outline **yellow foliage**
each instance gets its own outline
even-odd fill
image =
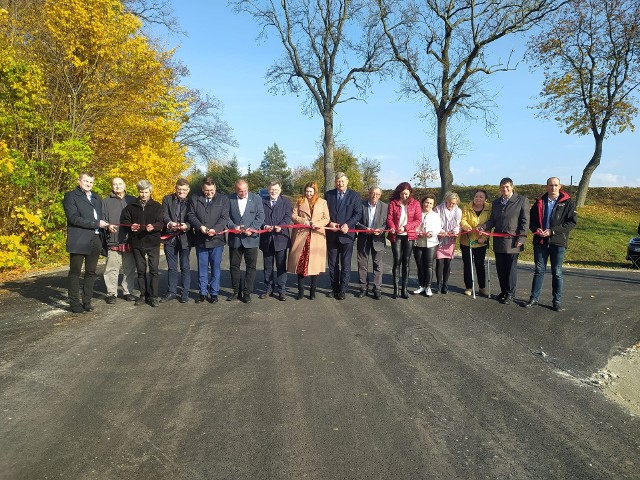
[[[0,176],[5,175],[11,174],[14,170],[15,166],[15,161],[10,157],[9,152],[8,146],[4,140],[0,140]]]
[[[22,237],[15,235],[4,235],[0,237],[0,271],[11,269],[26,269],[30,267],[30,263],[28,259],[28,248],[22,242]]]

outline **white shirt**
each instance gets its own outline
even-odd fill
[[[238,198],[238,205],[241,217],[242,216],[243,216],[246,209],[247,204],[248,200],[248,197],[246,197],[242,199]]]

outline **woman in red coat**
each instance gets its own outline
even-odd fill
[[[407,289],[410,258],[414,242],[417,237],[416,230],[422,219],[420,203],[412,195],[412,186],[407,182],[402,182],[395,189],[390,198],[387,219],[387,227],[390,231],[388,235],[393,255],[393,277],[394,289],[393,298],[397,298],[399,286],[398,277],[401,277],[401,298],[409,299]],[[400,276],[400,265],[403,267]]]

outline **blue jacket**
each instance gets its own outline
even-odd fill
[[[330,221],[342,225],[346,223],[350,229],[355,229],[357,223],[360,221],[362,213],[362,203],[359,194],[352,190],[346,189],[342,202],[338,206],[338,200],[337,189],[333,189],[326,192],[325,197],[329,209]],[[353,242],[355,238],[355,233],[351,232],[345,234],[340,231],[336,232],[327,229],[326,233],[327,243],[344,243]]]
[[[264,222],[263,225],[269,225],[273,226],[282,225],[288,225],[292,224],[292,206],[290,202],[287,198],[280,196],[273,207],[271,205],[271,198],[263,199]],[[268,251],[271,245],[273,246],[273,251],[281,251],[285,250],[289,247],[290,237],[290,233],[289,229],[282,229],[280,233],[274,231],[267,233],[260,234],[260,248],[263,252]]]
[[[246,229],[260,230],[264,222],[264,213],[262,199],[256,194],[249,192],[248,194],[247,205],[244,214],[240,215],[237,195],[234,193],[229,195],[229,214],[228,229],[236,229],[241,225]],[[229,233],[228,238],[229,248],[238,248],[242,246],[245,248],[258,248],[260,240],[258,234],[247,235],[243,234]]]

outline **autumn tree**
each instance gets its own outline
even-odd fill
[[[334,113],[337,106],[349,100],[362,99],[369,87],[369,75],[381,70],[385,64],[382,37],[377,30],[377,22],[372,22],[369,0],[325,0],[321,2],[310,0],[273,1],[269,0],[230,0],[236,11],[250,14],[260,26],[264,35],[269,31],[275,31],[284,49],[284,55],[274,63],[267,73],[267,78],[274,92],[283,91],[297,94],[304,93],[307,100],[306,111],[319,113],[323,120],[323,177],[328,188],[332,188],[334,169]]]
[[[576,202],[577,206],[584,206],[592,174],[599,165],[602,157],[604,140],[610,134],[620,133],[628,129],[634,130],[633,118],[638,112],[636,95],[640,84],[640,5],[637,1],[623,0],[572,0],[561,10],[548,18],[543,32],[529,41],[529,58],[534,66],[542,69],[544,76],[542,94],[543,101],[537,105],[540,117],[553,119],[563,125],[567,134],[592,135],[595,143],[594,151],[581,176]]]
[[[417,187],[426,188],[434,181],[438,179],[439,177],[437,168],[433,167],[429,158],[424,156],[416,163],[416,171],[410,179],[415,182]]]
[[[513,69],[509,58],[491,62],[485,56],[485,50],[495,42],[507,36],[527,31],[560,5],[565,0],[524,0],[516,2],[493,0],[478,2],[470,0],[457,1],[449,0],[376,0],[380,20],[396,61],[401,68],[405,80],[402,89],[405,94],[425,99],[435,113],[435,123],[437,150],[442,192],[449,191],[453,183],[451,164],[452,155],[449,144],[449,124],[455,116],[475,119],[478,114],[484,117],[486,128],[493,128],[491,109],[495,106],[491,96],[484,88],[484,77]]]
[[[361,173],[362,183],[363,189],[369,190],[368,189],[375,186],[379,186],[380,180],[381,165],[379,161],[374,159],[364,158],[359,161],[359,168]]]
[[[344,172],[349,181],[348,188],[358,192],[362,191],[363,187],[362,175],[358,158],[353,153],[347,146],[336,146],[334,153],[334,160],[335,172]],[[314,177],[317,179],[323,179],[322,170],[324,163],[323,155],[319,155],[312,165],[312,169],[315,173]],[[335,183],[333,175],[329,183],[321,186],[319,183],[319,188],[325,191],[334,188]]]

